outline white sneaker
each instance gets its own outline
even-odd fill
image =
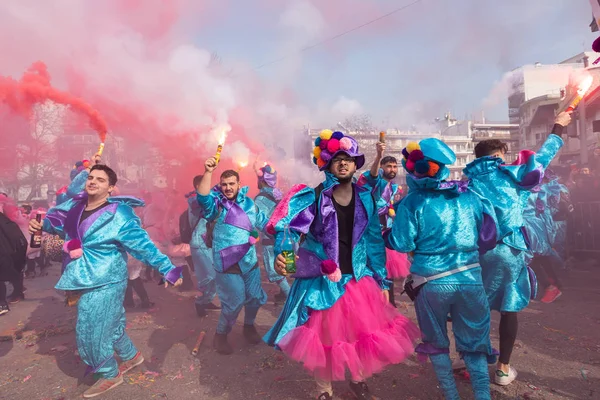
[[[506,386],[510,384],[517,378],[518,374],[516,370],[511,366],[509,368],[509,373],[507,374],[500,370],[496,370],[495,377],[495,383],[498,385],[502,386]]]

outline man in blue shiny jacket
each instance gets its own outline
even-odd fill
[[[457,349],[463,359],[470,374],[476,400],[490,400],[488,360],[495,360],[490,339],[490,311],[481,276],[480,254],[494,248],[497,238],[497,224],[492,205],[469,189],[468,182],[444,180],[449,176],[449,169],[445,166],[455,162],[456,158],[452,150],[438,139],[424,139],[419,144],[411,143],[403,151],[404,156],[403,165],[407,172],[407,181],[410,191],[396,208],[396,218],[391,230],[384,234],[387,246],[397,251],[414,253],[414,257],[406,287],[407,291],[414,301],[417,317],[423,336],[423,343],[417,347],[416,352],[429,357],[434,367],[438,380],[447,400],[456,400],[460,398],[453,375],[447,330],[447,316],[450,315]]]
[[[464,173],[472,182],[473,190],[491,202],[494,207],[499,226],[499,240],[495,249],[483,255],[481,259],[483,279],[491,309],[501,312],[499,332],[500,338],[500,355],[494,381],[499,385],[509,385],[517,376],[516,370],[510,366],[510,359],[518,328],[517,313],[527,307],[536,287],[534,276],[525,263],[525,253],[528,249],[527,239],[523,232],[524,227],[523,214],[531,189],[541,183],[545,170],[563,145],[560,135],[571,119],[570,114],[563,112],[557,116],[553,130],[538,152],[522,151],[514,165],[506,165],[503,158],[508,146],[499,140],[488,140],[480,142],[475,148],[476,159],[464,168]]]
[[[221,304],[221,312],[214,339],[214,346],[218,353],[226,355],[233,353],[233,349],[229,343],[227,338],[233,327],[241,310],[245,309],[243,335],[250,344],[257,344],[262,341],[254,325],[258,311],[266,302],[267,296],[261,285],[260,272],[255,246],[258,236],[258,231],[263,229],[267,222],[266,216],[258,210],[253,200],[247,196],[248,187],[241,187],[239,175],[236,171],[227,170],[222,173],[218,185],[211,191],[212,174],[219,163],[213,156],[205,162],[205,172],[197,188],[197,200],[208,223],[206,238],[213,252],[213,264],[216,271],[216,288]]]
[[[110,196],[117,181],[116,172],[104,165],[95,165],[90,170],[84,192],[49,210],[43,224],[33,220],[29,221],[31,233],[41,230],[61,236],[65,241],[64,248],[63,273],[55,288],[66,291],[68,305],[77,304],[76,340],[80,357],[88,366],[86,373],[93,372],[101,378],[84,393],[84,398],[95,397],[123,383],[123,374],[143,362],[144,358],[134,345],[125,331],[126,319],[123,305],[128,278],[127,253],[158,270],[164,277],[165,287],[169,284],[177,286],[181,284],[181,267],[175,267],[166,256],[158,250],[142,227],[132,208],[143,205],[142,201],[130,197]],[[115,352],[123,361],[119,367],[114,357]]]
[[[257,175],[259,192],[254,200],[257,207],[267,218],[270,218],[276,206],[282,198],[282,193],[277,187],[277,173],[271,165],[265,164],[262,168],[258,169],[255,165],[255,171]],[[278,274],[274,268],[275,259],[274,252],[274,237],[262,231],[260,243],[262,250],[263,264],[269,281],[278,285],[280,289],[279,293],[275,295],[275,303],[284,302],[288,295],[290,290],[290,286],[286,278]]]

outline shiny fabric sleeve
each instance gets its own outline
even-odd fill
[[[68,199],[68,200],[56,206],[49,209],[43,222],[43,231],[51,234],[56,235],[64,239],[65,237],[64,226],[66,219],[68,211],[73,207],[74,203],[72,199]]]
[[[269,216],[256,205],[255,204],[256,212],[256,217],[255,228],[260,231],[264,231],[267,224],[269,220]]]
[[[359,185],[366,188],[370,190],[376,202],[377,202],[381,199],[386,187],[388,182],[384,178],[383,180],[383,175],[380,169],[377,177],[373,177],[369,171],[365,171],[362,175],[359,181]]]
[[[192,227],[196,226],[201,216],[202,211],[199,203],[196,197],[197,196],[192,196],[187,199],[188,203],[188,215],[191,228]]]
[[[69,199],[74,197],[85,189],[86,183],[90,174],[87,170],[83,170],[76,176],[68,187],[66,194]]]
[[[415,241],[418,231],[418,223],[415,215],[403,204],[401,203],[396,206],[396,216],[391,229],[387,236],[387,241],[390,248],[402,253],[410,253],[416,249]]]
[[[168,257],[159,251],[150,238],[147,232],[141,227],[139,219],[134,214],[131,210],[131,216],[121,228],[118,235],[119,241],[126,251],[134,257],[145,264],[159,271],[165,277],[175,267],[171,262]],[[174,281],[169,283],[175,283]]]
[[[387,275],[386,264],[386,254],[384,241],[381,233],[381,229],[376,209],[374,209],[372,214],[370,215],[364,239],[367,244],[367,266],[373,271],[375,279],[383,290],[389,290],[391,282],[386,279]]]
[[[542,145],[540,149],[535,156],[536,161],[542,165],[545,170],[561,148],[564,144],[564,141],[558,136],[554,134],[550,134],[546,140]]]
[[[214,220],[218,216],[219,212],[217,200],[217,195],[212,190],[208,195],[204,196],[197,193],[196,199],[203,213],[206,220],[210,222]]]
[[[255,228],[261,231],[264,231],[267,224],[269,220],[271,211],[270,212],[271,207],[266,203],[271,201],[262,196],[258,196],[254,201],[256,209],[256,221]]]
[[[276,208],[272,217],[278,221],[273,225],[275,241],[274,248],[276,255],[280,253],[285,228],[289,227],[291,235],[296,243],[299,243],[302,234],[307,234],[314,218],[315,200],[315,194],[314,189],[307,187],[299,187],[297,192],[288,199],[284,199]]]

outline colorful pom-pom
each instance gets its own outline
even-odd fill
[[[328,140],[332,137],[333,133],[334,132],[328,129],[325,129],[320,132],[320,135],[319,135],[322,140]]]
[[[340,149],[343,150],[349,150],[352,148],[352,144],[353,144],[351,139],[347,137],[344,137],[340,139]]]
[[[251,237],[258,238],[259,236],[259,234],[257,230],[253,230],[250,234]]]
[[[328,143],[329,143],[329,139],[324,139],[323,141],[322,139],[319,145],[319,147],[323,150],[327,149]]]
[[[86,168],[88,168],[91,164],[92,163],[88,160],[83,160],[82,165]]]
[[[409,154],[406,148],[405,147],[402,151],[402,154],[406,160],[407,158],[408,160]]]
[[[332,273],[327,275],[327,278],[331,281],[335,283],[339,282],[341,280],[342,276],[341,270],[338,268]]]
[[[322,150],[321,149],[320,147],[316,147],[313,149],[313,153],[314,157],[319,158]]]
[[[332,156],[332,154],[327,150],[322,150],[320,154],[320,157],[323,161],[328,162],[331,160]]]
[[[324,167],[326,164],[325,160],[324,162],[320,157],[317,161],[317,166],[320,168]]]
[[[429,166],[428,176],[432,177],[436,176],[440,169],[440,165],[434,162],[430,161],[428,162]]]
[[[413,172],[415,168],[415,163],[411,160],[406,160],[405,166],[406,168],[409,172]]]
[[[320,143],[322,139],[319,137],[318,136],[315,140],[315,146],[319,146]]]
[[[321,272],[326,275],[331,274],[338,268],[338,266],[336,262],[330,259],[328,259],[321,262]]]
[[[79,161],[75,163],[75,166],[76,168],[82,166],[83,164],[83,162],[81,161]]]
[[[429,163],[425,160],[419,160],[415,162],[415,168],[414,166],[415,173],[422,174],[427,174],[427,173],[429,170]]]
[[[395,210],[393,208],[389,208],[388,213],[389,216],[392,217],[392,218],[396,216]]]
[[[340,141],[336,139],[330,139],[327,145],[327,150],[332,154],[340,150]]]
[[[409,159],[412,161],[416,162],[420,160],[424,159],[424,155],[422,151],[420,150],[412,150],[414,151],[410,152],[408,159]]]
[[[65,243],[69,251],[74,250],[80,248],[82,248],[82,244],[80,240],[78,239],[72,239]]]
[[[258,239],[252,236],[250,236],[248,240],[248,243],[251,245],[255,245],[257,243]]]
[[[409,142],[406,147],[406,149],[409,154],[413,151],[416,150],[420,150],[420,147],[418,143],[416,142]]]
[[[315,157],[314,156],[312,160],[314,164],[317,164],[318,159]]]
[[[344,134],[342,132],[336,131],[332,134],[331,138],[333,139],[337,139],[339,140],[343,138],[344,136]]]
[[[80,258],[83,254],[83,249],[81,248],[80,248],[73,250],[69,251],[69,256],[71,259],[75,259]]]

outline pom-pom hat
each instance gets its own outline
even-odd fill
[[[435,178],[443,180],[449,176],[449,171],[446,165],[453,164],[456,160],[456,154],[445,143],[438,139],[434,138],[422,139],[419,143],[414,142],[408,143],[402,152],[403,156],[402,165],[406,171],[418,177],[426,177]]]
[[[364,165],[365,161],[364,154],[360,153],[358,149],[358,144],[355,139],[338,131],[322,130],[314,143],[313,154],[313,163],[317,165],[321,171],[328,169],[332,159],[334,159],[338,154],[343,153],[355,159],[357,168],[358,170]]]

